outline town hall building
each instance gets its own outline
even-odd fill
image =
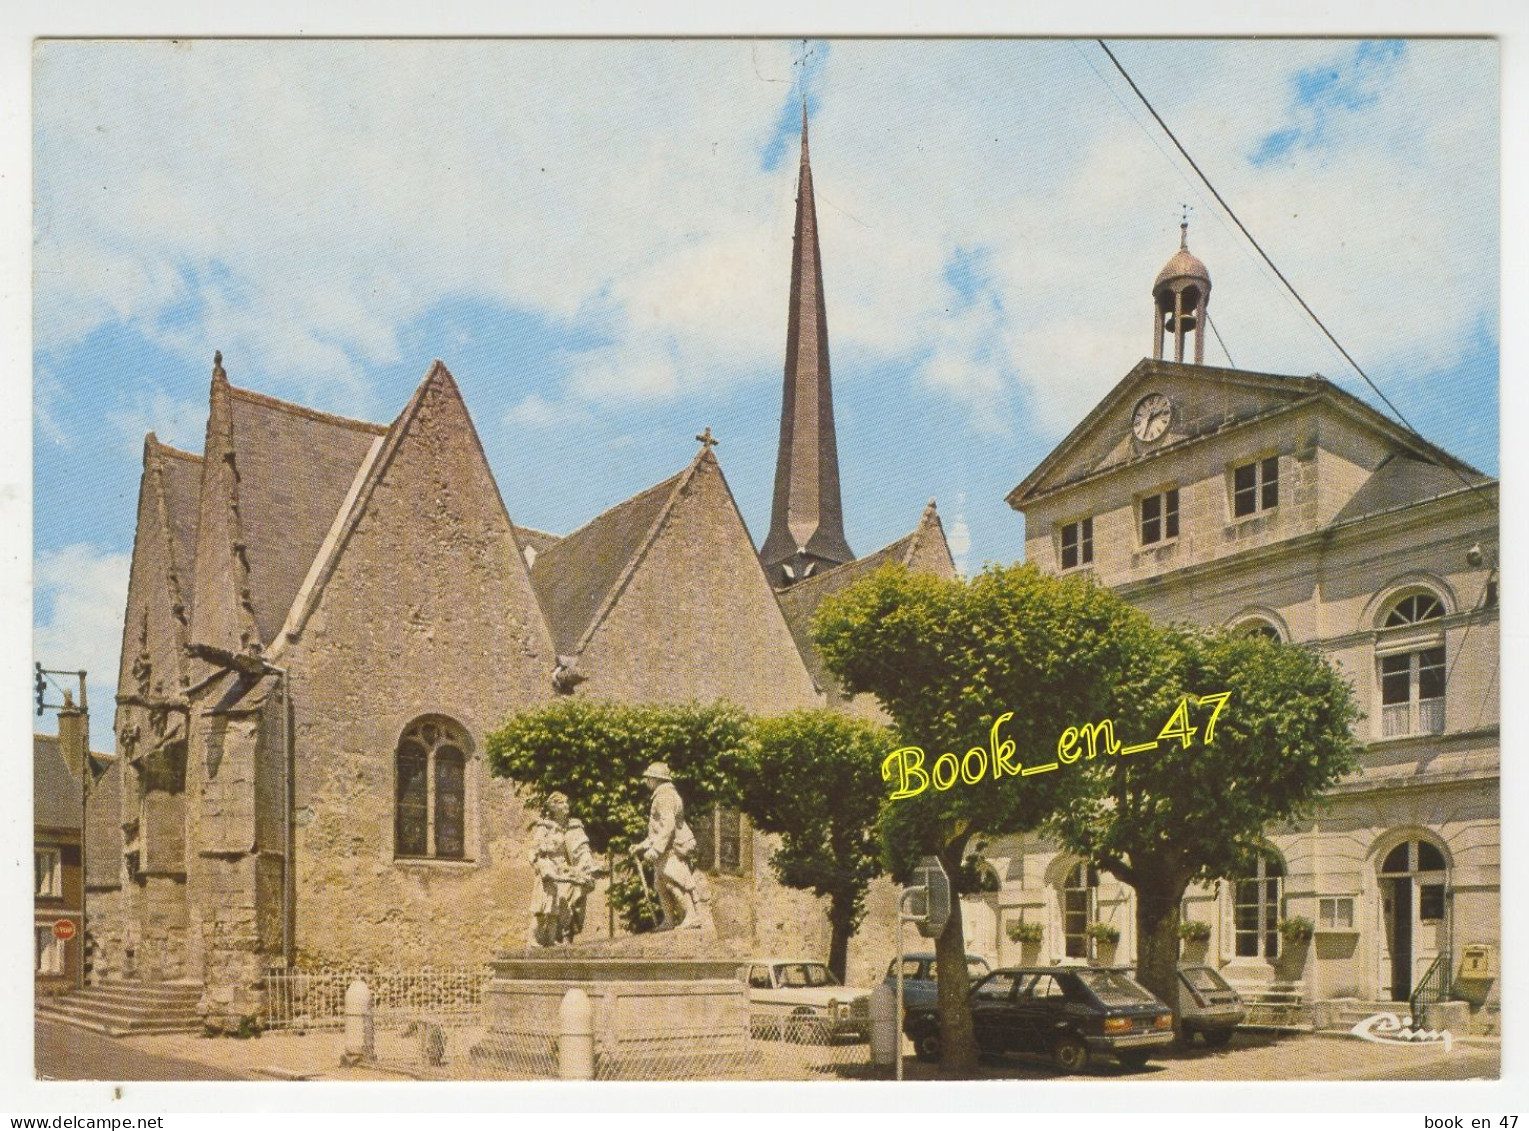
[[[1188,894],[1182,918],[1208,925],[1209,940],[1185,944],[1185,956],[1210,962],[1242,988],[1305,1004],[1336,998],[1405,1003],[1423,986],[1478,1003],[1495,994],[1500,957],[1498,483],[1320,377],[1279,376],[1203,364],[1210,272],[1187,248],[1187,237],[1153,284],[1154,354],[1137,365],[1006,498],[1025,517],[1026,558],[1047,572],[1106,585],[1160,622],[1229,628],[1317,649],[1351,680],[1360,708],[1361,769],[1328,792],[1311,819],[1267,829],[1262,854],[1247,874]],[[967,902],[968,942],[997,961],[1087,962],[1101,957],[1089,925],[1104,922],[1120,931],[1114,961],[1129,962],[1135,953],[1132,890],[1036,836],[998,838],[990,847],[993,891]],[[1286,939],[1279,924],[1304,917],[1315,929],[1308,941]],[[1021,921],[1042,927],[1039,944],[1011,939]]]

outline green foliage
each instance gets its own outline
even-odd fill
[[[1314,936],[1315,928],[1313,921],[1304,916],[1295,916],[1281,919],[1278,924],[1279,933],[1286,942],[1292,944],[1307,942]]]
[[[1081,579],[1052,579],[1030,565],[990,566],[972,581],[947,580],[890,566],[824,603],[815,621],[815,635],[825,662],[850,692],[874,692],[892,718],[901,741],[925,750],[927,768],[940,754],[990,746],[994,722],[1005,712],[1015,713],[1000,735],[1015,742],[1020,760],[1027,764],[1051,762],[1059,735],[1066,727],[1128,712],[1162,680],[1152,661],[1153,629],[1149,621],[1110,592]],[[1032,829],[1082,791],[1085,777],[1073,766],[1031,776],[966,784],[884,804],[881,827],[888,865],[898,879],[906,877],[921,856],[946,850],[976,832],[996,834]]]
[[[1211,936],[1211,924],[1196,920],[1185,920],[1180,923],[1177,931],[1179,938],[1187,942],[1207,942]]]
[[[640,775],[653,761],[665,761],[679,784],[692,816],[713,804],[733,802],[734,790],[729,768],[741,755],[748,731],[747,715],[730,705],[619,705],[569,698],[546,708],[514,715],[485,741],[491,772],[515,781],[533,806],[539,806],[548,794],[560,790],[569,797],[573,815],[583,821],[594,851],[611,853],[614,868],[609,897],[630,930],[644,930],[653,927],[635,870],[623,863],[631,846],[645,836],[650,797]]]
[[[770,861],[782,884],[846,902],[838,911],[851,934],[863,917],[865,893],[871,880],[882,871],[874,831],[882,791],[878,764],[893,742],[885,729],[829,710],[805,710],[755,722],[750,740],[725,760],[736,780],[738,804],[759,830],[780,835],[781,842]]]
[[[1096,921],[1088,924],[1083,931],[1085,935],[1099,943],[1108,944],[1117,944],[1120,937],[1120,932],[1118,928],[1110,924]]]
[[[1230,633],[1161,629],[1161,656],[1172,663],[1158,685],[1143,692],[1133,715],[1141,721],[1126,742],[1150,740],[1186,694],[1195,737],[1187,747],[1176,740],[1161,741],[1154,751],[1087,764],[1090,793],[1053,817],[1047,826],[1067,847],[1094,860],[1139,890],[1148,870],[1167,874],[1179,896],[1186,883],[1234,877],[1248,866],[1267,824],[1296,818],[1307,812],[1319,794],[1356,766],[1356,748],[1351,729],[1357,715],[1349,686],[1321,655],[1308,649]],[[1196,696],[1231,692],[1208,746],[1203,731],[1213,708],[1199,704]]]
[[[1026,944],[1039,944],[1043,937],[1043,924],[1037,922],[1017,921],[1009,923],[1006,929],[1006,933],[1011,942]]]

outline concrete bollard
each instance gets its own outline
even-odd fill
[[[896,1010],[896,990],[884,980],[872,990],[869,1003],[870,1025],[870,1047],[872,1063],[882,1067],[891,1067],[895,1064],[901,1038]]]
[[[559,1036],[558,1043],[559,1077],[565,1080],[592,1080],[594,1076],[594,1050],[593,1009],[588,995],[581,989],[574,987],[565,992],[559,1007]]]
[[[341,1059],[342,1065],[348,1066],[375,1060],[375,1035],[372,994],[366,983],[360,979],[355,979],[348,987],[345,996],[345,1049]]]

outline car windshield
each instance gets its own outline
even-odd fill
[[[1149,992],[1128,976],[1117,971],[1103,970],[1078,970],[1078,976],[1087,988],[1105,1005],[1117,1005],[1149,1003],[1155,1000]]]
[[[1203,992],[1218,992],[1230,989],[1228,983],[1209,967],[1199,966],[1181,970],[1180,975],[1189,987],[1195,990]]]
[[[837,981],[825,965],[818,963],[794,963],[777,966],[777,981],[780,986],[786,988],[812,988],[837,985]]]

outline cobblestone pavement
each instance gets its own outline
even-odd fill
[[[1374,1044],[1356,1039],[1305,1034],[1278,1035],[1243,1031],[1223,1048],[1168,1049],[1140,1070],[1129,1070],[1103,1058],[1076,1077],[1066,1077],[1038,1058],[1013,1057],[984,1061],[976,1076],[983,1079],[1121,1081],[1353,1080],[1414,1080],[1496,1079],[1500,1073],[1500,1046],[1495,1042],[1457,1042],[1447,1053],[1441,1045],[1410,1047]],[[288,1032],[269,1033],[257,1039],[204,1038],[190,1034],[144,1036],[115,1040],[69,1027],[38,1022],[38,1073],[60,1079],[258,1079],[397,1080],[413,1073],[393,1069],[408,1064],[402,1038],[383,1030],[376,1035],[383,1066],[361,1069],[340,1068],[343,1034],[332,1029],[300,1035]],[[804,1075],[802,1079],[877,1079],[886,1077],[857,1058]],[[944,1079],[937,1066],[921,1064],[910,1056],[904,1063],[907,1080]]]

